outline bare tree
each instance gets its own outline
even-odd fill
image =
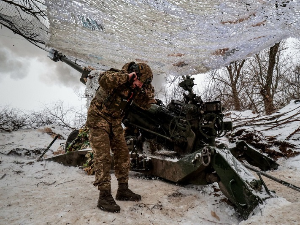
[[[245,62],[245,60],[241,60],[240,62],[238,61],[236,61],[232,63],[228,66],[225,68],[227,69],[230,81],[230,86],[234,108],[235,110],[240,111],[241,109],[240,99],[239,92],[241,92],[237,89],[242,87],[238,87],[238,83],[240,83],[242,78],[241,79],[242,73],[242,68]]]
[[[284,42],[280,42],[282,43],[277,43],[269,49],[265,50],[258,54],[255,54],[254,57],[250,58],[245,69],[245,73],[247,73],[248,81],[249,85],[252,83],[253,90],[251,96],[249,93],[249,99],[253,102],[255,102],[257,112],[264,112],[268,115],[274,112],[278,109],[282,107],[288,102],[290,98],[290,94],[287,92],[290,88],[286,85],[291,82],[291,75],[295,66],[290,58],[289,54],[285,53],[286,48]]]
[[[229,65],[224,68],[219,70],[211,71],[209,74],[211,81],[207,88],[205,90],[203,98],[206,101],[220,100],[227,109],[234,110],[240,110],[244,109],[244,105],[246,104],[245,94],[243,92],[244,75],[242,69],[244,65],[246,60],[237,61],[233,62]],[[243,102],[242,100],[243,97]]]
[[[202,96],[205,101],[220,100],[227,109],[232,110],[245,110],[249,109],[256,113],[263,113],[270,114],[287,104],[292,99],[299,98],[299,89],[300,69],[295,64],[292,59],[293,56],[290,50],[286,46],[285,42],[281,42],[276,44],[270,48],[263,51],[245,60],[234,62],[224,68],[215,71],[211,71],[209,76],[211,80],[209,84],[206,88]]]
[[[296,65],[295,67],[291,68],[291,69],[288,74],[288,76],[283,77],[283,80],[281,90],[281,96],[286,100],[281,104],[285,104],[289,102],[290,100],[295,99],[300,99],[300,67]]]
[[[6,27],[11,30],[15,33],[23,37],[33,44],[40,48],[44,48],[46,40],[45,38],[49,35],[48,30],[48,19],[46,13],[46,8],[44,0],[2,0],[0,3],[0,24]]]
[[[28,123],[29,116],[17,109],[11,108],[10,109],[7,105],[0,110],[0,131],[4,131],[9,132],[17,130],[26,126]]]
[[[268,115],[272,114],[275,110],[276,109],[274,105],[273,98],[274,100],[274,94],[276,93],[276,89],[278,85],[279,76],[276,76],[275,80],[274,78],[274,69],[278,64],[278,60],[280,59],[276,56],[279,50],[280,43],[277,43],[269,49],[269,60],[267,69],[267,73],[265,79],[261,79],[261,85],[262,87],[260,92],[263,98],[265,109],[266,114]],[[262,75],[264,74],[259,74]]]
[[[288,89],[291,97],[293,99],[300,99],[300,66],[298,65],[293,72],[293,74],[289,83],[290,85],[290,89]]]
[[[80,128],[85,124],[86,118],[86,112],[78,112],[72,107],[65,107],[63,102],[59,101],[50,107],[45,106],[45,108],[40,111],[28,112],[24,112],[18,109],[8,107],[8,106],[4,107],[0,107],[0,132],[3,131],[9,132],[25,128],[37,128],[43,126],[51,125],[53,124],[58,125],[72,129],[76,129]]]
[[[179,76],[169,75],[165,77],[165,80],[164,85],[158,92],[156,89],[156,95],[157,97],[161,97],[164,104],[167,105],[171,102],[172,99],[181,100],[183,95],[184,90],[180,87],[179,88],[179,83],[181,79],[181,77]]]

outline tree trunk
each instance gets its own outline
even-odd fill
[[[232,63],[228,66],[226,66],[226,68],[228,72],[230,80],[231,91],[234,108],[235,110],[239,111],[241,110],[241,106],[240,101],[239,94],[237,86],[239,80],[241,75],[241,70],[244,64],[245,60],[243,60],[240,62],[235,61],[237,62]]]
[[[264,105],[266,114],[268,115],[273,113],[275,110],[275,106],[274,106],[272,89],[273,77],[274,69],[276,62],[276,55],[277,55],[280,43],[276,43],[275,45],[270,48],[269,57],[269,61],[266,80],[264,87],[263,87],[260,92],[263,98]]]

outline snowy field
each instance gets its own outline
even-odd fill
[[[121,207],[121,213],[109,213],[99,210],[96,205],[99,193],[92,183],[95,177],[87,175],[82,169],[73,167],[66,167],[54,162],[35,160],[51,142],[54,137],[46,133],[44,128],[0,133],[0,224],[110,224],[242,224],[300,224],[300,193],[264,177],[266,183],[269,189],[276,192],[277,197],[268,200],[262,205],[246,220],[239,218],[233,207],[227,203],[225,197],[218,189],[217,184],[202,186],[195,185],[181,186],[155,178],[149,179],[138,173],[131,172],[129,183],[131,189],[142,195],[142,200],[138,202],[117,202]],[[300,155],[286,159],[281,157],[277,162],[281,165],[277,171],[267,171],[271,175],[300,187]],[[277,139],[287,134],[283,129],[291,130],[291,126],[295,126],[291,123],[285,123],[283,127],[277,126],[270,135],[275,135]],[[61,145],[65,140],[58,139],[44,156],[49,157],[61,150]],[[48,127],[55,133],[61,134],[65,139],[71,131],[56,127]],[[112,174],[112,193],[116,194],[117,183],[116,178]],[[296,112],[300,104],[291,104],[286,107],[287,112],[292,110]],[[295,134],[291,141],[299,148],[300,139]]]

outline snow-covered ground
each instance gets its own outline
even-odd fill
[[[0,224],[111,224],[242,224],[300,224],[300,193],[294,190],[266,178],[264,180],[270,190],[275,190],[278,197],[269,199],[262,205],[246,220],[239,218],[233,207],[226,202],[223,194],[219,191],[216,184],[203,186],[193,185],[181,186],[154,178],[149,179],[138,173],[131,172],[129,183],[131,189],[142,195],[142,200],[138,202],[117,202],[121,207],[121,213],[109,213],[99,210],[96,205],[99,193],[92,183],[95,177],[87,175],[81,168],[67,167],[54,162],[46,161],[37,161],[36,159],[50,143],[53,139],[53,133],[62,135],[65,139],[71,131],[57,127],[48,127],[48,129],[43,128],[37,129],[20,130],[9,133],[0,133]],[[300,155],[288,159],[281,158],[277,161],[280,165],[277,171],[267,171],[271,175],[300,187]],[[61,150],[61,146],[66,140],[58,139],[44,156],[48,157]],[[290,131],[289,122],[282,126],[274,128],[272,135],[277,132],[276,137],[280,139],[280,133],[286,136],[284,127]],[[112,173],[112,191],[114,196],[116,192],[117,182],[115,177]],[[300,140],[296,134],[291,139],[299,148]],[[293,107],[295,113],[299,104],[291,104],[286,107]],[[48,133],[51,128],[52,136]]]

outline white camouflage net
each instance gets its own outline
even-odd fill
[[[87,79],[87,81],[85,90],[86,104],[86,108],[88,109],[92,100],[95,95],[97,88],[98,90],[99,85],[98,81],[101,71],[97,70],[92,70],[89,75],[90,75],[91,79]]]
[[[206,72],[211,69],[219,68],[228,64],[233,61],[245,58],[266,48],[283,39],[290,37],[298,38],[300,33],[300,4],[298,0],[290,1],[260,0],[211,0],[207,1],[195,0],[183,0],[179,1],[169,0],[107,0],[103,1],[91,0],[76,0],[72,1],[58,0],[46,0],[47,9],[50,26],[50,38],[47,45],[56,49],[67,55],[80,59],[92,64],[97,64],[98,69],[120,68],[127,62],[132,61],[149,63],[155,74],[190,75]]]

